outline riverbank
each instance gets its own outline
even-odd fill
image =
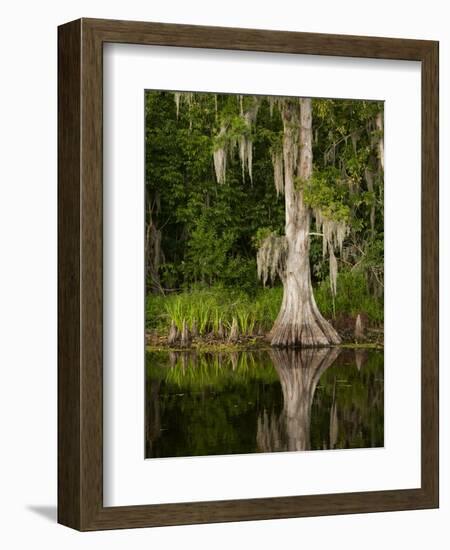
[[[183,351],[190,350],[202,352],[233,352],[249,350],[255,350],[270,349],[270,343],[267,334],[261,335],[242,335],[231,341],[226,338],[219,338],[212,333],[200,336],[190,338],[187,345],[181,345],[181,342],[170,343],[167,334],[161,334],[155,331],[146,331],[146,351]],[[363,340],[355,342],[354,335],[348,330],[339,332],[343,342],[338,346],[345,349],[383,349],[384,345],[384,335],[382,330],[377,328],[367,328],[365,335]]]
[[[280,310],[283,293],[282,287],[262,288],[251,294],[239,289],[213,286],[163,294],[151,294],[146,297],[146,344],[149,349],[155,351],[167,349],[176,350],[190,349],[236,351],[270,346],[268,335]],[[335,328],[340,336],[344,346],[383,347],[383,300],[374,298],[369,292],[361,276],[347,273],[339,276],[336,298],[331,297],[329,286],[326,282],[315,287],[315,296],[319,309]],[[356,320],[359,316],[358,338],[355,334]]]

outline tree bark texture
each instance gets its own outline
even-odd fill
[[[326,347],[341,343],[340,337],[330,323],[321,315],[314,297],[311,279],[309,254],[310,236],[310,208],[304,203],[302,186],[312,175],[312,112],[311,99],[300,99],[298,104],[287,100],[282,110],[284,128],[283,147],[285,182],[285,205],[286,217],[285,234],[288,246],[285,272],[282,278],[284,290],[281,308],[270,334],[271,345],[282,347],[293,346],[302,347]]]

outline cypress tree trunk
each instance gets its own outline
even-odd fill
[[[312,112],[311,99],[299,99],[300,105],[286,100],[282,112],[284,130],[283,149],[285,176],[284,187],[286,218],[285,233],[287,244],[286,270],[282,278],[284,290],[283,299],[280,311],[270,334],[272,346],[325,347],[341,343],[340,337],[328,321],[321,315],[316,304],[312,288],[309,256],[310,232],[310,212],[303,199],[302,183],[308,180],[312,173]],[[300,125],[300,132],[298,136],[298,121]]]

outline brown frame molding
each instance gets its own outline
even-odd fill
[[[188,524],[433,508],[438,507],[438,156],[438,42],[429,41],[335,35],[91,19],[80,19],[58,27],[58,356],[58,522],[81,531],[108,529]],[[102,368],[102,70],[103,46],[105,42],[174,46],[420,61],[422,65],[422,411],[422,487],[417,489],[221,501],[113,507],[103,507]]]

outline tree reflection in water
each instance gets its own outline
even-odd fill
[[[375,350],[341,350],[337,348],[303,349],[271,349],[267,350],[208,353],[193,352],[147,352],[146,402],[146,458],[266,452],[317,450],[322,449],[378,447],[384,445],[384,406],[383,353]]]
[[[283,395],[283,409],[280,415],[265,412],[258,418],[257,433],[257,443],[259,450],[263,452],[284,451],[298,451],[310,449],[311,410],[316,387],[323,373],[335,362],[341,351],[337,348],[325,348],[317,349],[307,348],[305,349],[272,349],[269,353],[274,366],[279,376]],[[336,426],[337,417],[333,419]],[[330,440],[332,430],[330,426]]]

